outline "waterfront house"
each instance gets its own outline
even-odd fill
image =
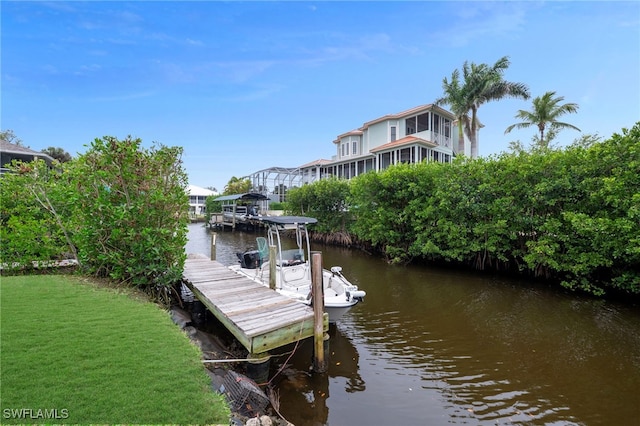
[[[217,193],[208,189],[207,189],[192,185],[188,185],[187,192],[189,196],[189,211],[190,215],[202,215],[206,213],[206,197],[211,196],[217,195]]]
[[[402,163],[417,163],[425,161],[450,162],[457,154],[471,155],[470,144],[466,137],[462,144],[459,144],[456,118],[451,112],[432,104],[426,104],[395,114],[389,114],[367,122],[358,128],[339,135],[333,142],[335,146],[335,154],[331,160],[319,160],[300,166],[301,183],[307,183],[332,176],[349,179],[372,170],[381,171],[392,165]]]
[[[389,114],[364,123],[361,127],[342,133],[333,141],[335,153],[330,160],[319,159],[291,169],[277,168],[265,169],[248,176],[255,188],[272,190],[284,184],[290,187],[302,185],[333,176],[340,178],[349,179],[369,171],[379,171],[400,163],[441,162],[451,162],[456,155],[472,156],[469,139],[465,136],[460,142],[456,118],[451,112],[433,104],[427,104],[394,114]]]

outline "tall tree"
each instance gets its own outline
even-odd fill
[[[16,136],[13,130],[9,129],[4,131],[0,131],[0,139],[13,144],[27,148],[29,146],[25,146],[22,140]]]
[[[435,101],[435,105],[449,105],[451,110],[457,118],[460,137],[458,150],[462,151],[464,146],[463,131],[471,142],[471,157],[477,157],[477,131],[479,126],[477,111],[481,105],[490,101],[502,99],[508,97],[530,99],[529,89],[525,84],[506,81],[503,78],[503,74],[510,64],[509,58],[506,56],[501,58],[492,66],[465,61],[462,70],[462,82],[459,70],[453,70],[450,83],[446,77],[443,80],[443,87],[444,95]]]
[[[250,179],[244,179],[233,176],[228,182],[224,189],[224,195],[229,195],[245,193],[250,191],[252,186]]]
[[[559,130],[569,128],[580,131],[580,129],[568,123],[558,121],[558,118],[568,113],[576,113],[579,107],[574,103],[566,103],[562,104],[564,97],[556,95],[556,91],[549,91],[541,96],[537,97],[533,100],[533,107],[531,111],[517,110],[516,118],[523,121],[512,125],[505,130],[505,135],[515,128],[521,129],[536,126],[539,132],[539,139],[536,140],[540,147],[546,147]],[[545,140],[545,132],[548,128],[548,134]]]
[[[463,86],[460,82],[459,72],[457,69],[453,71],[450,83],[445,76],[443,80],[443,86],[444,96],[435,101],[435,105],[445,104],[449,105],[451,111],[456,117],[459,137],[458,140],[458,152],[462,154],[464,153],[464,139],[465,129],[470,129],[470,121],[468,115],[469,107],[466,97],[466,93]]]
[[[62,148],[58,147],[49,147],[40,151],[61,162],[66,162],[71,161],[72,157],[69,153]]]

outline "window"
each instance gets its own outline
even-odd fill
[[[385,169],[391,165],[391,154],[387,152],[380,155],[380,168],[381,170]]]
[[[356,155],[358,151],[357,148],[358,143],[357,141],[353,141],[352,144],[352,155]]]
[[[375,170],[375,164],[373,159],[367,159],[365,162],[365,172],[372,171],[370,170]]]
[[[409,148],[404,148],[400,150],[399,154],[401,163],[412,163],[413,161],[413,148],[411,147]]]
[[[425,113],[417,116],[417,131],[420,132],[429,130],[429,113]]]
[[[417,117],[413,117],[411,118],[406,120],[406,135],[410,135],[415,133],[416,131],[416,122],[415,118]]]
[[[397,138],[396,130],[396,126],[391,126],[390,129],[390,141],[392,142],[396,140]]]
[[[427,112],[422,114],[405,119],[406,126],[407,130],[406,134],[408,135],[429,130],[429,118],[430,113]]]
[[[451,122],[450,120],[445,118],[444,120],[443,118],[444,128],[444,134],[447,138],[451,136]]]
[[[342,144],[342,156],[348,156],[349,154],[349,143],[347,142]]]

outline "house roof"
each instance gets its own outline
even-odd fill
[[[316,166],[320,166],[328,164],[332,162],[331,160],[321,159],[317,159],[317,160],[307,163],[298,167],[301,169]]]
[[[55,160],[47,154],[41,152],[35,151],[29,148],[14,144],[3,139],[0,139],[0,152],[21,156],[28,157],[36,157],[41,158],[49,163]]]
[[[188,185],[187,189],[187,193],[190,195],[195,196],[208,196],[217,195],[217,193],[208,189],[207,189],[193,185]]]
[[[337,136],[336,140],[334,140],[334,143],[339,143],[340,139],[347,136],[358,136],[363,134],[363,131],[360,129],[355,129],[344,133]]]
[[[336,144],[340,143],[340,139],[347,136],[351,136],[362,135],[367,128],[378,123],[389,120],[397,120],[430,110],[439,112],[443,114],[451,116],[452,120],[456,120],[452,113],[437,105],[433,104],[426,104],[415,107],[393,114],[388,114],[370,121],[364,123],[360,128],[338,135],[336,140],[332,141]]]
[[[360,129],[364,130],[368,127],[379,122],[385,121],[391,119],[398,119],[419,113],[424,111],[436,109],[440,109],[441,111],[446,112],[445,110],[433,104],[427,104],[419,106],[394,114],[389,114],[370,121],[363,124],[363,125]]]
[[[408,136],[397,140],[374,148],[369,151],[373,153],[377,152],[393,149],[405,146],[417,144],[421,145],[425,145],[429,147],[437,147],[437,144],[431,141],[428,141],[424,139],[413,136]]]

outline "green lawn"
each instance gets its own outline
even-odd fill
[[[1,423],[84,423],[229,424],[229,411],[223,397],[210,391],[210,380],[203,367],[199,350],[171,320],[169,314],[152,303],[140,301],[125,293],[99,287],[76,277],[53,275],[0,277],[0,401]]]

